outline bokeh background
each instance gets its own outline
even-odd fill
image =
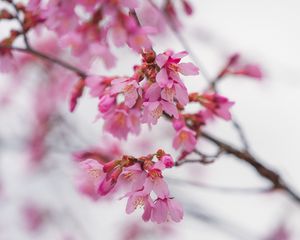
[[[23,141],[30,128],[33,120],[30,102],[30,89],[39,75],[33,69],[32,82],[27,82],[13,97],[9,105],[0,105],[0,240],[55,239],[82,239],[86,240],[107,239],[122,239],[130,231],[138,229],[142,233],[139,239],[186,239],[190,240],[207,239],[212,240],[250,239],[295,240],[300,239],[300,206],[291,199],[280,192],[264,194],[221,191],[189,185],[173,179],[186,180],[218,186],[241,187],[263,187],[269,185],[251,167],[229,156],[223,156],[212,165],[184,165],[179,168],[171,169],[168,173],[170,187],[173,194],[183,205],[186,213],[182,223],[157,226],[150,223],[142,223],[140,210],[129,216],[125,212],[126,200],[118,200],[118,197],[94,202],[78,193],[74,186],[74,177],[77,170],[72,161],[70,152],[98,145],[105,146],[110,138],[102,133],[101,122],[94,123],[98,103],[86,94],[81,100],[75,113],[69,113],[67,103],[60,106],[60,112],[70,128],[57,128],[49,142],[52,150],[42,165],[37,168],[28,167]],[[252,149],[262,162],[281,173],[294,190],[300,193],[300,150],[299,146],[300,132],[300,100],[300,2],[296,0],[254,0],[250,1],[230,0],[223,1],[211,0],[193,0],[194,16],[182,18],[184,27],[181,34],[201,63],[200,71],[204,71],[212,78],[223,65],[227,57],[234,52],[240,52],[247,60],[261,64],[265,76],[261,82],[243,77],[227,78],[220,86],[220,92],[236,103],[233,109],[234,115],[244,128]],[[126,153],[147,154],[158,148],[163,148],[172,153],[171,138],[174,133],[171,126],[162,120],[150,131],[146,127],[140,137],[130,137],[128,141],[120,143]],[[231,124],[220,120],[211,124],[207,130],[213,134],[239,147],[239,139]],[[39,230],[33,233],[26,226],[26,215],[23,210],[33,205],[40,209],[47,216]],[[184,48],[173,33],[168,29],[164,36],[156,38],[155,49],[162,50],[169,48],[180,51]],[[128,55],[127,49],[119,49],[119,56],[128,56],[125,61],[120,60],[113,73],[119,74],[130,73],[132,65],[138,62],[138,57]],[[195,91],[205,88],[205,80],[202,75],[198,78],[187,78],[185,82],[190,90]],[[7,91],[8,77],[2,73],[0,77],[0,94]],[[211,147],[205,142],[200,141],[199,146],[204,151],[210,151]],[[100,64],[95,66],[95,73],[108,71]],[[276,238],[272,235],[279,231],[290,238]],[[4,34],[10,26],[0,26],[0,34]],[[72,141],[68,142],[63,139],[67,134]],[[41,99],[41,101],[51,101],[51,99]]]

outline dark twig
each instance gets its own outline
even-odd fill
[[[168,178],[166,178],[168,182],[173,183],[177,185],[189,185],[195,187],[203,188],[208,190],[221,192],[228,193],[237,193],[254,194],[258,194],[269,193],[273,191],[274,190],[273,186],[269,187],[259,188],[249,188],[233,187],[229,187],[212,185],[204,183],[195,182],[193,181],[167,177]]]
[[[279,174],[269,168],[265,166],[258,160],[253,155],[246,151],[241,151],[222,141],[202,131],[201,136],[204,138],[218,146],[218,147],[222,149],[228,154],[232,155],[241,160],[251,165],[261,176],[270,181],[273,185],[274,189],[282,190],[284,191],[296,201],[300,203],[300,199],[299,195],[292,190],[285,182]]]
[[[14,51],[17,51],[33,55],[42,59],[53,63],[78,74],[80,77],[85,78],[89,75],[88,74],[76,67],[60,59],[53,57],[41,52],[31,48],[26,48],[14,47],[0,46],[0,49],[10,49]]]

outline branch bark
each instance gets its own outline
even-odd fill
[[[207,133],[203,132],[202,131],[201,136],[202,137],[213,143],[220,148],[224,150],[225,153],[232,155],[238,159],[239,159],[250,165],[256,170],[258,174],[272,183],[274,189],[282,190],[284,191],[297,202],[300,203],[300,196],[296,193],[287,185],[282,177],[275,171],[262,164],[257,158],[248,152],[244,151],[241,151],[235,148],[229,144],[214,137]]]

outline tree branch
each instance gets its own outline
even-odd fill
[[[33,55],[42,59],[53,63],[78,74],[80,77],[85,78],[89,75],[82,70],[73,65],[70,64],[60,59],[53,57],[41,52],[36,50],[32,48],[27,48],[15,47],[11,46],[11,47],[4,46],[0,46],[0,49],[10,49],[14,51],[17,51]]]
[[[223,150],[226,153],[232,155],[241,160],[247,163],[253,167],[259,174],[259,175],[268,180],[273,184],[274,189],[283,190],[291,197],[300,204],[300,196],[296,193],[287,185],[283,179],[278,173],[271,169],[263,165],[258,159],[248,152],[241,151],[226,143],[208,134],[209,133],[202,132],[201,135],[204,138],[213,143]]]

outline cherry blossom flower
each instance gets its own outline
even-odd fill
[[[153,202],[150,196],[151,195],[143,195],[143,193],[139,192],[132,192],[134,193],[130,193],[129,196],[126,207],[126,213],[129,214],[130,214],[139,207],[139,206],[144,208],[144,212],[142,216],[142,217],[144,221],[148,221],[150,220],[153,206]]]
[[[175,137],[173,141],[173,147],[176,149],[178,149],[181,145],[185,151],[189,152],[193,151],[195,147],[197,142],[196,137],[196,133],[185,126],[177,130]]]
[[[142,122],[148,123],[151,124],[156,124],[158,119],[162,116],[164,110],[169,116],[173,116],[176,118],[178,118],[178,111],[175,105],[162,100],[161,101],[149,102],[144,102],[144,110]]]
[[[140,115],[139,111],[134,110],[131,110],[124,108],[119,107],[105,115],[104,118],[105,119],[104,130],[108,131],[110,133],[114,136],[120,139],[127,139],[128,133],[131,132],[137,135],[140,131]]]
[[[189,54],[185,51],[174,54],[173,51],[167,51],[162,54],[160,54],[156,57],[156,61],[158,65],[161,69],[157,75],[156,80],[160,87],[172,87],[173,83],[176,82],[181,82],[181,80],[179,76],[179,72],[180,74],[188,76],[193,75],[197,75],[199,74],[199,70],[194,64],[190,63],[180,63],[181,59]]]
[[[178,222],[182,220],[183,216],[183,210],[180,204],[175,200],[171,198],[165,198],[163,199],[159,198],[155,201],[154,206],[152,212],[151,220],[159,224],[167,221],[170,219],[174,221],[174,222]]]
[[[231,114],[229,110],[234,104],[234,102],[230,101],[226,98],[218,94],[214,93],[210,94],[211,93],[206,93],[202,95],[201,96],[199,102],[207,109],[202,112],[202,114],[205,119],[209,119],[213,118],[214,115],[224,119],[225,120],[231,120]]]
[[[227,74],[238,75],[240,75],[260,80],[263,78],[263,73],[260,66],[257,64],[249,63],[241,58],[240,54],[236,53],[229,57],[227,63],[221,71],[218,76],[218,78],[221,78]]]
[[[109,111],[110,109],[111,111],[112,106],[115,105],[116,99],[116,98],[111,96],[107,94],[105,95],[103,95],[99,100],[98,109],[101,113],[105,113]]]
[[[104,172],[103,171],[103,165],[99,163],[99,161],[92,159],[86,159],[88,160],[80,161],[79,165],[81,169],[80,173],[76,178],[77,183],[76,184],[79,191],[84,194],[90,197],[94,200],[97,200],[99,197],[98,190],[100,182],[102,181],[105,176]]]
[[[134,79],[128,78],[130,79],[116,79],[112,81],[112,85],[111,94],[122,93],[124,94],[125,98],[124,104],[130,108],[132,108],[135,104],[139,96],[139,86],[138,82]]]
[[[160,160],[162,161],[166,168],[172,168],[174,166],[174,162],[173,158],[169,155],[165,154],[167,155],[162,156],[162,158]]]

